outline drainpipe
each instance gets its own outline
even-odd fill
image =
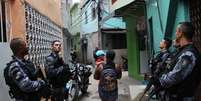
[[[102,18],[101,15],[101,7],[100,6],[101,0],[98,0],[97,9],[98,7],[98,45],[101,50],[102,48],[102,40],[101,27],[101,23],[100,23]]]

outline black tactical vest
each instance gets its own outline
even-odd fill
[[[27,75],[28,76],[30,80],[36,80],[37,78],[36,74],[37,72],[35,68],[33,63],[29,61],[24,61],[25,65],[23,64],[13,57],[13,60],[7,64],[6,68],[4,70],[4,76],[6,84],[8,85],[10,89],[9,90],[9,94],[11,98],[20,99],[24,100],[24,101],[28,100],[26,101],[30,100],[28,101],[39,101],[39,96],[38,98],[37,92],[30,93],[26,93],[21,90],[13,80],[8,74],[9,74],[9,69],[11,64],[15,62],[18,62],[20,66]]]
[[[199,84],[200,80],[200,75],[199,75],[201,72],[201,60],[200,55],[197,49],[192,45],[188,45],[184,47],[183,48],[182,50],[177,57],[176,61],[177,59],[178,61],[179,56],[183,53],[187,51],[190,51],[194,53],[196,57],[196,64],[192,71],[192,73],[186,77],[186,79],[181,82],[180,83],[173,86],[168,89],[168,92],[171,94],[175,94],[179,96],[180,97],[190,97],[194,96],[196,90]]]
[[[57,88],[62,87],[68,82],[66,80],[69,78],[63,78],[66,77],[63,70],[63,73],[62,73],[57,76],[53,76],[52,78],[48,78],[53,87]],[[53,60],[54,64],[54,68],[58,68],[62,66],[64,66],[64,62],[63,62],[62,58],[61,58],[57,56],[52,55],[54,54],[49,55],[54,58],[54,62]]]

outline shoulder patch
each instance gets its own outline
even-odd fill
[[[17,66],[18,68],[20,66],[18,62],[14,62],[10,64],[10,69]]]

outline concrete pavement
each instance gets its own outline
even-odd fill
[[[139,98],[139,94],[142,92],[145,87],[145,85],[142,85],[142,83],[129,77],[128,74],[128,72],[123,72],[122,77],[118,82],[119,90],[119,97],[118,101],[135,101],[133,100],[138,101],[135,99]],[[83,95],[80,99],[80,101],[101,101],[98,94],[98,81],[94,80],[92,75],[90,78],[90,81],[92,85],[90,85],[88,90],[88,94]]]

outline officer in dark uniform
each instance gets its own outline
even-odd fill
[[[163,73],[167,71],[166,65],[167,65],[166,61],[167,61],[170,55],[170,53],[169,49],[172,43],[172,40],[168,39],[169,38],[165,38],[161,40],[160,45],[160,53],[156,55],[156,57],[150,62],[152,63],[148,65],[152,68],[151,69],[152,77],[160,77]],[[155,94],[157,99],[161,100],[165,98],[163,98],[164,94],[164,91],[157,91],[157,90],[156,86],[154,89],[149,89],[153,91],[150,92],[154,92],[153,94],[149,94],[150,98],[151,97]],[[147,87],[151,86],[148,83]]]
[[[12,60],[12,61],[8,63],[6,68],[4,70],[4,75],[6,83],[9,87],[10,89],[9,93],[11,97],[12,98],[13,98],[17,101],[40,101],[40,99],[39,92],[43,92],[46,88],[46,90],[48,89],[44,81],[42,80],[37,80],[36,73],[37,75],[37,71],[32,62],[25,60],[24,56],[28,54],[28,50],[26,46],[26,44],[24,40],[20,38],[15,38],[11,40],[10,47],[13,53]],[[49,93],[49,92],[50,91],[46,92]]]
[[[52,101],[63,101],[65,97],[64,95],[65,93],[64,88],[69,79],[71,75],[70,70],[67,64],[65,64],[63,60],[59,55],[60,50],[61,52],[61,42],[58,40],[56,40],[52,42],[52,53],[48,56],[46,57],[46,61],[45,68],[46,66],[45,70],[46,69],[47,78],[52,86],[52,87],[54,91],[53,98],[52,96]]]
[[[194,46],[192,40],[194,32],[194,28],[190,22],[181,22],[178,26],[176,30],[176,41],[179,42],[180,47],[179,49],[179,53],[178,53],[175,65],[173,65],[173,69],[167,73],[162,75],[162,77],[158,79],[156,78],[153,79],[157,84],[159,86],[162,88],[165,88],[167,93],[166,96],[166,101],[194,101],[194,95],[199,84],[200,78],[200,56],[198,51]]]
[[[164,38],[160,43],[160,52],[154,59],[152,63],[153,63],[151,70],[152,70],[152,75],[158,75],[159,76],[161,72],[165,69],[164,66],[166,65],[166,61],[170,55],[170,51],[168,50],[170,47],[172,43],[172,41],[170,39],[166,38]]]

